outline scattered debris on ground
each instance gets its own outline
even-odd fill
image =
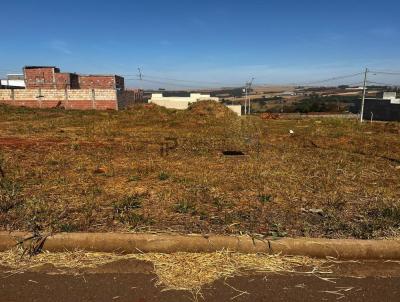
[[[83,269],[100,267],[106,264],[122,260],[134,259],[154,263],[154,272],[158,277],[157,284],[169,290],[185,290],[198,293],[202,287],[222,278],[232,277],[249,273],[277,273],[306,272],[317,276],[332,273],[326,266],[327,260],[318,260],[305,257],[294,257],[260,254],[239,254],[226,251],[211,253],[185,253],[163,254],[152,253],[123,255],[107,253],[99,253],[79,251],[59,253],[52,253],[44,252],[32,257],[22,255],[20,250],[15,249],[0,253],[0,266],[11,269],[8,275],[35,270],[46,264],[51,264],[61,273],[80,273]]]
[[[260,113],[260,118],[264,120],[275,120],[280,118],[280,115],[275,113],[262,113],[261,115]]]

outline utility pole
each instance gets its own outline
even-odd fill
[[[253,77],[250,81],[246,83],[246,102],[248,99],[248,114],[251,114],[251,102],[249,94],[249,89],[250,91],[253,82],[255,78]]]
[[[248,114],[247,113],[247,85],[244,89],[245,95],[244,110],[244,115]]]
[[[138,69],[139,75],[138,73],[139,80],[142,80],[142,74],[141,69],[139,66]]]
[[[142,82],[143,79],[143,76],[142,71],[140,67],[136,68],[138,69],[138,77],[141,82]],[[142,83],[139,85],[139,90],[142,90]]]
[[[363,91],[362,100],[361,105],[360,120],[361,124],[363,121],[364,109],[365,101],[367,86],[367,81],[368,67],[367,69],[366,67],[364,76]]]

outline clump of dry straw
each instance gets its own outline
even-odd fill
[[[182,290],[191,290],[198,289],[219,279],[241,275],[251,272],[264,273],[276,273],[293,272],[302,268],[309,267],[320,267],[324,261],[303,257],[290,257],[277,255],[255,254],[246,254],[232,253],[225,251],[212,253],[185,253],[163,254],[139,254],[134,256],[134,258],[153,262],[155,271],[159,278],[158,283],[165,286],[169,289]]]
[[[122,255],[109,253],[99,253],[79,251],[56,253],[44,252],[32,257],[25,256],[21,258],[21,252],[15,249],[0,253],[0,266],[8,267],[15,271],[27,271],[45,264],[51,264],[60,269],[78,270],[97,267],[123,259],[132,259],[153,262],[154,270],[158,277],[157,285],[162,285],[165,289],[199,291],[204,286],[222,278],[233,277],[251,272],[262,273],[280,273],[302,271],[306,268],[312,267],[314,272],[318,272],[325,261],[302,257],[292,257],[276,255],[258,254],[242,254],[225,251],[210,253],[179,253],[167,254],[151,253]]]

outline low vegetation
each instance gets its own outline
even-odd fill
[[[285,99],[281,97],[276,97],[252,100],[253,106],[253,113],[260,113],[266,112],[275,113],[299,113],[303,114],[320,112],[324,113],[328,112],[335,113],[346,113],[356,111],[357,105],[359,102],[359,97],[355,96],[340,96],[336,95],[328,96],[322,96],[315,94],[311,94],[310,96],[304,97],[299,97],[299,99]]]
[[[4,230],[51,231],[173,231],[187,233],[251,234],[255,236],[304,236],[338,238],[374,238],[399,236],[400,229],[400,125],[395,123],[366,123],[361,125],[355,120],[326,119],[320,120],[263,120],[256,116],[240,118],[221,105],[201,101],[185,111],[167,110],[157,106],[141,105],[126,111],[114,112],[38,110],[0,106],[0,227]],[[243,156],[223,156],[222,151],[242,151]]]

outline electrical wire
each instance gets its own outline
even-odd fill
[[[220,85],[224,87],[236,87],[238,88],[246,86],[243,84],[229,84],[225,82],[211,81],[204,81],[184,79],[179,79],[166,77],[162,77],[150,75],[142,75],[140,78],[139,75],[133,75],[121,74],[121,76],[125,76],[126,81],[139,81],[163,85],[178,87],[182,87],[196,89],[196,88],[203,89],[210,88],[214,88],[209,85]],[[291,85],[300,86],[312,86],[318,84],[326,83],[356,77],[364,74],[362,71],[357,73],[333,77],[325,79],[301,83],[293,84]],[[392,75],[400,75],[400,72],[380,71],[375,71],[371,70],[367,72],[377,75],[377,74]],[[397,84],[391,84],[368,81],[371,83],[382,85],[391,86],[400,86]],[[12,69],[0,69],[0,72],[10,73]],[[359,83],[348,84],[351,85],[358,85]],[[190,83],[197,84],[195,85],[190,85]],[[135,78],[128,78],[133,77]]]
[[[142,79],[145,78],[157,80],[163,80],[177,82],[193,83],[198,84],[220,85],[225,86],[245,86],[242,84],[235,84],[223,82],[211,81],[204,81],[192,80],[174,79],[176,78],[160,77],[156,76],[142,75]],[[132,76],[136,76],[140,81],[140,77],[136,75],[121,75],[124,76],[128,76],[126,77]]]
[[[173,78],[161,77],[144,75],[143,74],[142,79],[143,81],[143,77],[146,78],[160,80],[164,80],[176,82],[181,82],[192,83],[203,84],[222,85],[226,87],[244,87],[244,85],[242,84],[230,84],[222,82],[209,82],[205,81],[189,80],[177,79]],[[315,84],[330,82],[339,80],[344,79],[355,77],[363,74],[363,72],[358,72],[360,73],[357,73],[346,75],[329,78],[321,80],[303,83],[297,84],[293,84],[296,86],[307,86]],[[122,75],[125,76],[136,76],[138,80],[140,80],[138,76],[136,75]],[[173,84],[176,86],[176,83]],[[149,81],[151,80],[146,80]]]
[[[375,71],[371,70],[371,71],[368,72],[370,73],[377,74],[392,75],[399,75],[400,77],[400,72],[396,72],[384,71]]]
[[[126,80],[135,81],[144,81],[146,82],[160,84],[172,86],[178,86],[194,88],[198,87],[199,88],[210,88],[212,87],[201,85],[202,86],[196,85],[197,86],[191,85],[184,85],[176,82],[192,83],[201,84],[223,85],[226,87],[244,87],[244,84],[229,84],[221,82],[210,82],[204,81],[186,80],[170,78],[142,75],[141,79],[136,75],[130,75],[137,78],[126,78]],[[321,80],[310,82],[303,83],[299,84],[292,84],[298,86],[311,86],[315,84],[325,83],[339,80],[351,78],[362,75],[364,73],[361,72],[357,73],[329,78]],[[166,80],[168,81],[160,81],[157,79]],[[123,76],[128,76],[127,74]]]
[[[212,87],[203,86],[199,86],[179,84],[171,82],[160,81],[150,80],[144,79],[142,76],[142,79],[137,78],[133,79],[128,78],[124,79],[127,81],[131,81],[146,82],[151,83],[177,87],[177,86],[181,87],[192,88],[192,89],[199,88],[210,88]]]
[[[346,84],[349,86],[359,86],[363,85],[363,82],[355,82],[357,83],[352,83]]]
[[[0,72],[9,73],[19,73],[17,72],[15,71],[18,69],[0,69]],[[18,72],[20,73],[22,72]]]
[[[323,83],[335,81],[350,78],[352,78],[363,74],[364,73],[360,72],[358,73],[357,73],[346,75],[334,77],[322,80],[312,82],[308,82],[301,84],[296,84],[296,86],[310,86],[314,84],[318,84]]]
[[[203,84],[220,85],[232,85],[236,86],[239,84],[229,84],[221,82],[209,82],[205,81],[189,80],[183,80],[170,78],[166,78],[150,76],[146,76],[147,78],[154,79],[158,79],[172,81],[184,82],[193,83]]]
[[[384,86],[400,87],[400,84],[391,84],[378,82],[372,81],[368,81],[368,84],[372,83],[373,84]]]

